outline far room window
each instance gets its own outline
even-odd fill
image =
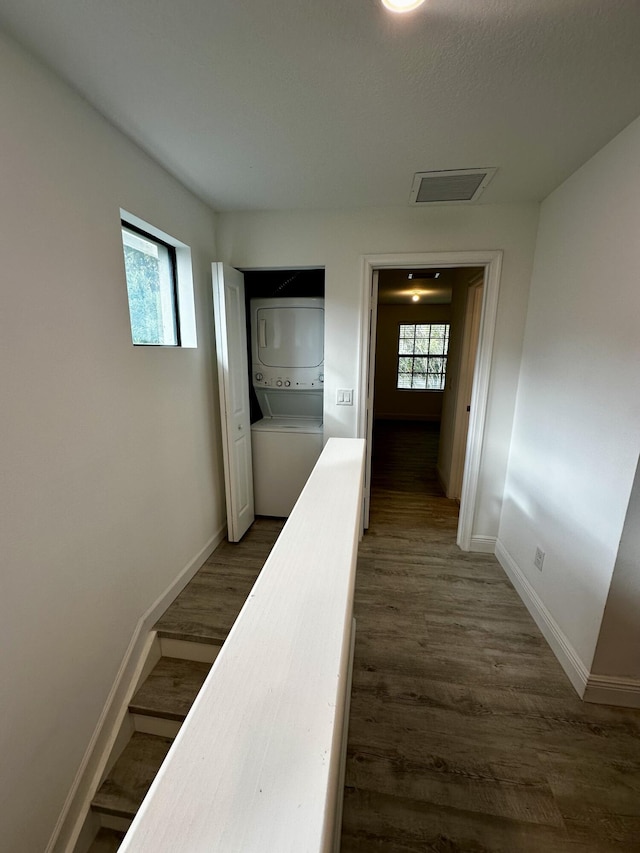
[[[399,324],[397,389],[429,390],[444,391],[449,339],[450,324]]]
[[[176,268],[176,248],[145,231],[122,221],[122,235],[132,337],[134,345],[180,346]]]

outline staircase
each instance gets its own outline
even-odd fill
[[[88,853],[111,853],[118,850],[124,836],[201,687],[234,621],[249,593],[283,525],[281,520],[258,519],[240,544],[222,543],[167,610],[155,627],[157,634],[150,659],[150,671],[130,702],[127,717],[107,773],[92,802],[92,821],[99,828]]]
[[[90,853],[107,853],[117,850],[128,828],[165,757],[178,730],[208,673],[211,663],[165,656],[163,654],[130,703],[128,727],[131,737],[92,800],[92,810],[98,817],[101,827]],[[219,646],[210,645],[207,656],[215,659]],[[202,650],[195,649],[194,655],[199,652],[202,658]],[[167,652],[166,644],[160,643]]]

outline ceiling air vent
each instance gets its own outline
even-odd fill
[[[410,196],[410,204],[443,203],[464,203],[475,202],[496,173],[497,168],[484,168],[482,169],[469,169],[425,172],[415,174]]]

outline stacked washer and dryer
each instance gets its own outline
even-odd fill
[[[322,434],[324,365],[324,300],[320,298],[286,297],[251,300],[252,382],[263,417],[251,425],[255,511],[257,515],[284,517],[289,515],[322,450],[323,438]]]

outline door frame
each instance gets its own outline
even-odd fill
[[[356,413],[358,436],[366,438],[374,409],[368,405],[368,388],[374,384],[375,361],[371,355],[371,311],[377,308],[377,287],[375,295],[376,305],[373,305],[373,271],[388,268],[427,268],[484,267],[484,289],[477,356],[474,369],[473,384],[457,536],[457,544],[463,550],[470,551],[476,509],[488,398],[503,252],[499,250],[380,254],[363,255],[361,259],[361,292],[358,409]],[[367,445],[367,465],[371,463],[370,441]],[[367,493],[371,486],[368,481],[365,486]]]

